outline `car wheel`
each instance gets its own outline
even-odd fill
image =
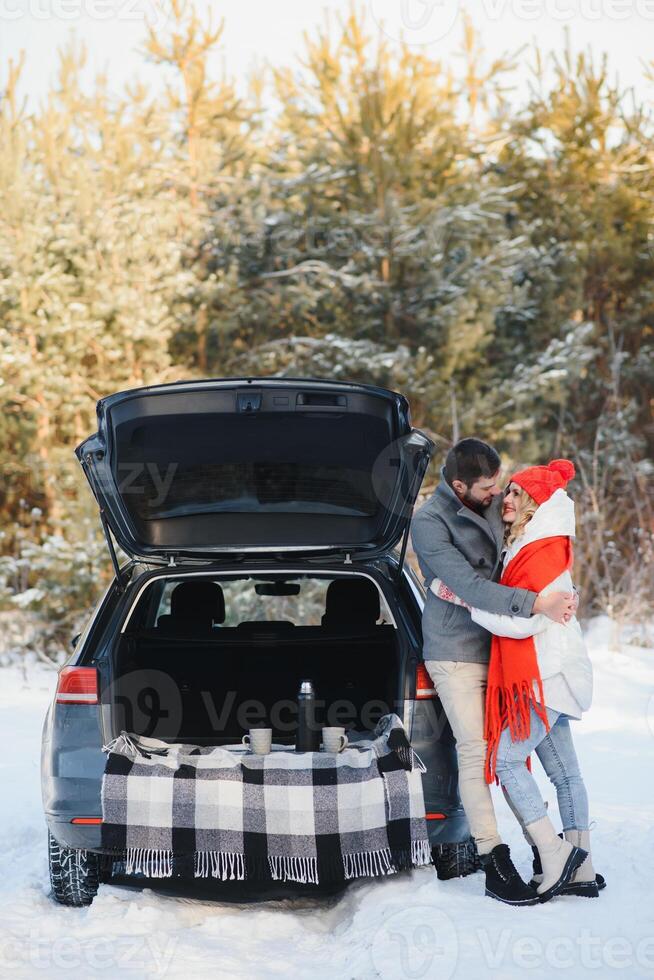
[[[60,904],[79,907],[90,905],[98,890],[100,875],[100,862],[98,856],[90,851],[62,847],[49,832],[48,845],[50,876],[53,897]]]
[[[467,841],[456,843],[434,845],[432,849],[433,862],[439,879],[446,880],[453,878],[466,876],[474,873],[482,867],[474,840],[470,837]]]

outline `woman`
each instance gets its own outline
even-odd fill
[[[588,800],[572,741],[568,719],[577,718],[590,706],[592,694],[592,669],[576,618],[562,626],[541,615],[525,618],[502,616],[471,608],[472,619],[493,633],[486,700],[487,782],[499,777],[510,805],[542,864],[542,878],[535,881],[541,903],[562,891],[595,897],[598,891],[589,851]],[[514,475],[506,491],[502,516],[507,527],[501,584],[544,593],[571,590],[572,540],[575,534],[574,504],[564,489],[576,472],[569,460],[555,460],[547,466],[530,467]],[[534,749],[556,789],[565,836],[559,838],[546,813],[546,808],[527,762]]]

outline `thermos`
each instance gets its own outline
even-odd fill
[[[317,723],[316,710],[316,698],[312,680],[301,680],[298,696],[298,721],[296,751],[318,751],[320,746],[320,730]]]

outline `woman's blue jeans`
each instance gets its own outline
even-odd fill
[[[513,742],[509,728],[504,729],[499,741],[496,766],[496,772],[515,810],[526,827],[546,815],[546,808],[537,784],[525,763],[531,752],[535,751],[548,776],[556,788],[563,830],[589,830],[588,797],[580,771],[573,743],[568,717],[548,708],[547,713],[550,729],[547,733],[545,725],[532,706],[529,738]]]

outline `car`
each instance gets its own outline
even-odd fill
[[[122,391],[97,402],[97,430],[75,450],[95,497],[115,574],[63,667],[43,726],[42,787],[53,898],[63,905],[89,905],[100,883],[122,866],[101,848],[101,786],[106,757],[102,748],[122,731],[200,745],[232,745],[252,726],[267,718],[275,741],[292,744],[295,736],[299,682],[312,679],[322,719],[355,731],[370,731],[384,712],[398,713],[424,766],[423,783],[429,834],[436,870],[441,877],[472,873],[479,863],[458,794],[455,742],[422,659],[421,620],[425,590],[405,560],[412,510],[435,444],[411,424],[408,400],[399,393],[371,385],[311,378],[260,377],[186,381]]]

